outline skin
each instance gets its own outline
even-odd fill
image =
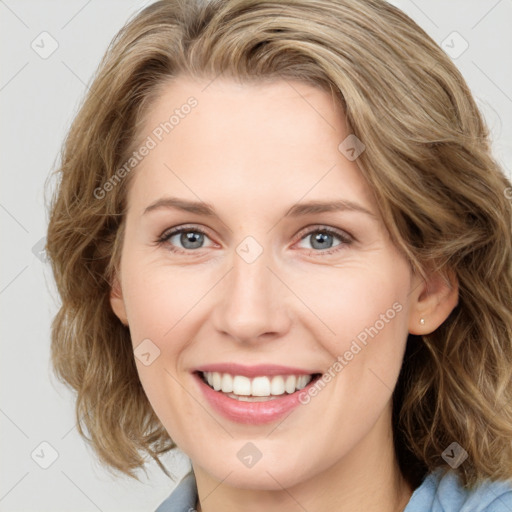
[[[148,367],[136,359],[139,376],[151,405],[174,441],[190,457],[196,475],[201,511],[366,511],[402,511],[413,491],[400,473],[393,449],[391,419],[391,396],[399,374],[408,333],[421,334],[432,332],[445,320],[457,303],[458,289],[455,281],[448,285],[435,273],[425,281],[414,274],[388,236],[371,189],[354,161],[348,160],[337,148],[348,135],[344,114],[327,92],[299,82],[241,84],[223,78],[209,83],[182,76],[168,85],[145,119],[142,135],[146,136],[192,95],[199,103],[143,160],[131,176],[125,232],[119,272],[111,294],[112,308],[121,321],[129,326],[134,348],[147,338],[159,348],[160,354]],[[228,420],[211,409],[192,380],[191,369],[203,364],[235,361],[247,365],[273,363],[326,372],[340,354],[346,353],[355,337],[396,303],[403,307],[311,402],[294,410],[282,421],[265,425],[241,425]],[[292,217],[285,214],[296,202],[338,200],[350,200],[368,209],[370,214],[347,210]],[[162,207],[144,214],[146,207],[167,196],[212,204],[219,218]],[[193,249],[177,235],[158,245],[157,240],[169,228],[185,225],[207,231],[202,247]],[[253,237],[264,252],[249,265],[235,250],[247,235]],[[248,469],[236,454],[250,440],[263,455],[257,464]],[[351,237],[348,243],[334,235],[319,249],[313,238],[327,226]]]

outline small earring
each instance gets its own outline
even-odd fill
[[[425,325],[425,319],[423,318],[420,319],[420,324],[423,325]]]

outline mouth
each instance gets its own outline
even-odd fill
[[[223,395],[228,398],[242,402],[264,402],[275,400],[295,394],[309,385],[313,383],[321,377],[321,373],[303,374],[263,375],[252,377],[224,372],[208,371],[198,371],[194,373],[211,389]]]

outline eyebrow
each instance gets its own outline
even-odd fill
[[[294,204],[284,216],[297,217],[320,213],[346,211],[353,211],[363,213],[372,217],[376,217],[374,213],[358,203],[347,200],[342,199],[333,201],[312,201]],[[199,201],[192,201],[174,197],[166,197],[158,200],[145,208],[143,215],[155,210],[162,209],[175,209],[208,217],[218,217],[213,206],[207,203]]]

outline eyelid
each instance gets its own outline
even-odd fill
[[[338,246],[349,245],[357,240],[352,235],[344,230],[330,226],[318,224],[313,224],[305,227],[295,236],[294,245],[316,232],[324,232],[339,238],[341,242]],[[202,234],[209,238],[212,243],[216,244],[208,233],[208,229],[196,224],[183,224],[166,229],[157,239],[157,244],[165,244],[173,236],[180,233],[188,231],[194,231]],[[190,249],[184,249],[170,245],[172,251],[185,254],[200,253],[201,249],[207,249],[208,247],[199,248],[194,250]],[[312,251],[320,255],[338,251],[339,250],[336,245],[334,248],[319,250]]]
[[[184,231],[196,231],[205,235],[211,238],[209,234],[207,229],[199,225],[195,224],[184,224],[165,229],[162,233],[158,238],[158,241],[164,242],[164,241],[174,235]]]
[[[356,241],[355,237],[346,231],[341,229],[326,225],[318,224],[313,224],[305,227],[297,234],[295,243],[302,240],[304,237],[316,232],[320,232],[324,231],[337,236],[345,243],[351,243]],[[316,251],[320,253],[322,251]]]
[[[209,234],[207,229],[196,224],[192,225],[188,224],[184,224],[165,229],[156,241],[156,245],[159,246],[166,244],[168,245],[168,250],[180,254],[187,254],[192,255],[195,253],[200,254],[201,249],[206,249],[210,247],[205,247],[194,250],[186,249],[175,246],[169,243],[170,238],[180,233],[189,231],[203,234],[211,241],[213,245],[217,245]]]

